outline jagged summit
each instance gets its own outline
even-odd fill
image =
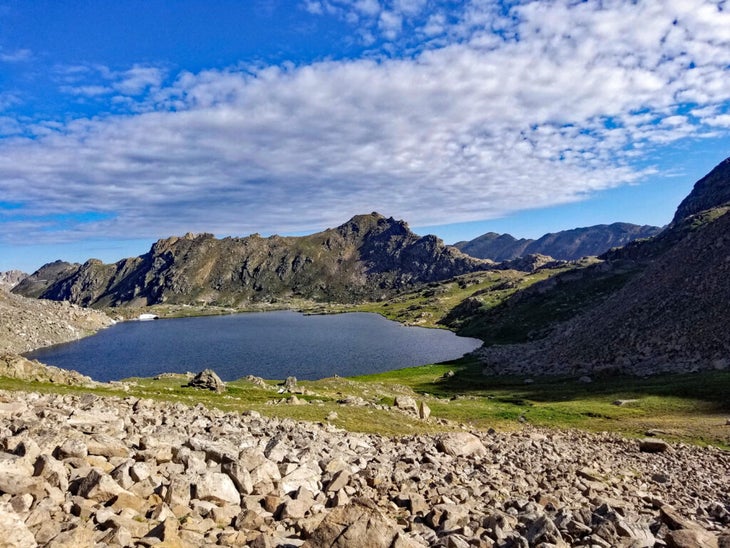
[[[676,211],[672,224],[676,224],[690,216],[712,208],[719,207],[730,203],[730,159],[729,157],[715,167],[711,172],[695,183],[693,189],[689,195],[681,202]]]

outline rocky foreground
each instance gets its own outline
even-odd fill
[[[272,546],[465,547],[589,546],[593,547],[730,546],[730,453],[718,449],[666,444],[658,440],[635,441],[610,435],[528,429],[512,433],[452,433],[396,439],[344,432],[328,425],[265,418],[255,412],[233,413],[134,398],[116,399],[95,396],[0,392],[0,545],[13,547],[144,546]]]

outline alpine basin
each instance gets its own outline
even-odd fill
[[[287,311],[173,319],[148,322],[131,321],[120,323],[82,340],[38,350],[25,355],[47,364],[78,371],[100,381],[118,380],[131,377],[149,377],[165,372],[196,372],[210,367],[224,380],[233,380],[250,375],[273,379],[295,376],[300,379],[316,379],[336,375],[349,376],[373,373],[455,359],[477,348],[482,341],[457,336],[450,331],[404,326],[375,314],[359,313],[308,316]]]

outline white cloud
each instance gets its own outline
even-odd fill
[[[383,11],[380,15],[378,25],[379,28],[385,37],[389,40],[396,40],[402,29],[402,17],[397,13],[389,11]]]
[[[462,13],[436,21],[453,42],[443,47],[431,46],[406,58],[329,61],[310,65],[182,72],[171,85],[163,85],[165,73],[156,68],[134,67],[127,72],[95,69],[67,71],[67,85],[78,88],[90,73],[130,101],[135,94],[139,114],[34,126],[37,139],[0,144],[0,191],[6,200],[29,203],[28,215],[48,219],[59,213],[97,211],[111,217],[76,224],[73,238],[98,232],[118,237],[154,237],[195,230],[229,235],[271,230],[294,231],[334,225],[355,213],[376,210],[422,225],[486,219],[512,211],[574,201],[599,190],[637,181],[644,172],[631,167],[630,160],[656,146],[728,127],[726,107],[730,101],[730,54],[725,27],[712,22],[711,8],[722,22],[725,16],[711,3],[677,1],[582,3],[556,0],[521,4],[507,17],[495,14],[491,2],[471,2]],[[401,24],[424,3],[379,3],[379,18],[397,8]],[[338,9],[351,8],[363,16],[377,3],[336,2]],[[327,13],[334,1],[317,3]],[[33,238],[54,237],[39,229]],[[686,100],[696,103],[688,114]]]
[[[112,69],[103,65],[77,65],[57,67],[55,72],[57,80],[61,82],[60,91],[74,95],[88,97],[95,97],[114,94],[118,101],[119,96],[132,97],[157,92],[162,84],[166,72],[159,67],[136,65],[129,69],[120,71]]]
[[[6,51],[0,48],[0,61],[8,63],[12,63],[25,62],[31,60],[33,57],[33,52],[29,49],[19,49],[11,51]]]
[[[149,89],[156,89],[160,87],[162,83],[164,75],[163,71],[157,67],[134,66],[133,68],[118,74],[114,86],[116,90],[125,95],[137,95]]]

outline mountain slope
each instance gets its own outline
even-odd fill
[[[722,162],[703,178],[696,182],[691,192],[679,205],[672,222],[673,224],[703,211],[730,203],[730,186],[727,181],[730,180],[730,157]]]
[[[420,237],[411,232],[406,223],[374,214],[357,216],[339,227],[303,237],[257,236],[217,239],[209,234],[174,237],[156,242],[147,254],[108,265],[92,259],[82,265],[56,262],[43,267],[14,289],[19,294],[56,300],[65,300],[86,306],[147,305],[161,303],[208,303],[235,305],[250,301],[271,301],[283,298],[298,297],[324,301],[352,302],[363,299],[380,299],[399,289],[491,268],[492,262],[472,258],[451,247],[446,246],[435,236]]]
[[[10,270],[5,272],[0,272],[0,290],[4,290],[9,291],[16,285],[26,277],[29,275],[21,271],[17,270]]]
[[[722,369],[730,366],[730,333],[727,328],[727,311],[730,306],[730,208],[726,205],[730,184],[730,170],[726,161],[698,183],[693,191],[681,204],[670,228],[654,239],[634,244],[605,256],[606,262],[597,269],[604,272],[622,268],[632,270],[630,279],[585,310],[557,327],[544,339],[524,344],[487,348],[480,351],[489,372],[533,374],[542,373],[577,374],[608,370],[636,374],[648,374],[671,371],[680,372],[715,368]],[[542,289],[542,295],[549,295],[560,287]],[[712,181],[710,191],[706,180]]]
[[[52,302],[45,300],[29,299],[0,290],[0,354],[26,352],[42,346],[47,346],[75,340],[99,330],[114,323],[112,319],[99,311],[86,309],[67,303]]]
[[[646,225],[642,226],[626,223],[615,223],[608,225],[598,225],[545,234],[537,240],[527,239],[517,239],[508,234],[488,233],[468,242],[458,242],[455,246],[465,253],[477,258],[490,259],[499,262],[530,254],[544,254],[560,260],[576,260],[586,256],[598,256],[611,248],[623,246],[635,240],[652,237],[660,232],[662,228]]]

